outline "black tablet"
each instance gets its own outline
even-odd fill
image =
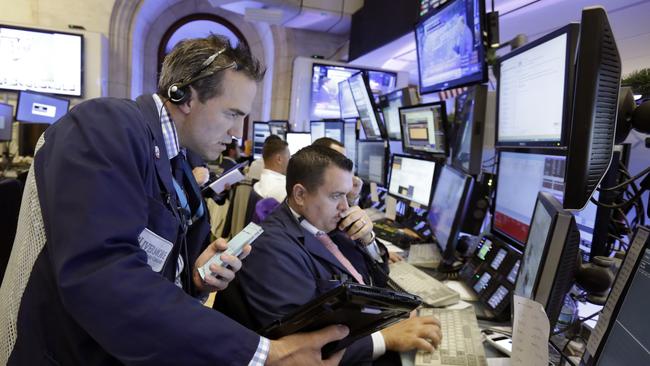
[[[408,318],[410,312],[421,304],[421,299],[417,296],[409,293],[396,291],[389,289],[352,283],[344,283],[309,302],[284,318],[273,323],[260,331],[263,336],[274,339],[299,332],[314,331],[333,324],[341,324],[349,327],[350,333],[346,338],[325,345],[322,350],[323,358],[327,358],[334,353],[346,347],[358,339],[384,328],[402,319]]]

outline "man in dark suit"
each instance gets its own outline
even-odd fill
[[[164,60],[157,94],[141,96],[136,102],[111,98],[94,99],[78,105],[43,134],[27,182],[14,251],[0,291],[0,364],[19,365],[189,365],[336,364],[341,354],[323,363],[319,350],[324,344],[347,335],[345,327],[330,327],[317,332],[270,341],[202,305],[198,298],[207,292],[224,289],[242,265],[239,258],[223,254],[224,266],[211,265],[210,274],[201,279],[196,269],[227,245],[223,238],[209,244],[198,231],[195,241],[190,234],[205,214],[198,187],[185,160],[184,149],[190,149],[206,160],[214,160],[234,136],[241,137],[243,118],[250,113],[257,86],[263,75],[262,67],[245,46],[231,47],[227,39],[213,35],[204,39],[184,40]]]
[[[244,265],[238,276],[235,287],[218,294],[215,307],[252,328],[257,329],[285,316],[343,281],[353,281],[370,285],[385,286],[388,267],[385,248],[377,246],[372,229],[372,223],[366,213],[357,206],[349,207],[346,195],[352,188],[352,162],[343,155],[329,148],[318,146],[308,146],[291,157],[287,171],[287,200],[265,219],[262,225],[264,232],[254,243],[255,249],[244,261]],[[356,342],[349,347],[343,357],[343,364],[369,364],[388,351],[409,351],[417,348],[431,351],[440,340],[441,334],[437,320],[430,317],[412,317]],[[237,302],[248,307],[248,314],[242,314],[224,304]],[[391,359],[399,363],[399,359],[393,352]],[[238,295],[241,299],[231,299]]]

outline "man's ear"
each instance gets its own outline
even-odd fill
[[[196,91],[190,86],[186,88],[188,90],[185,92],[190,94],[188,98],[186,98],[185,102],[182,103],[177,105],[179,110],[184,114],[186,115],[190,113],[191,109],[191,105],[195,102]]]
[[[303,207],[305,203],[305,197],[307,193],[306,189],[303,185],[298,183],[293,186],[292,193],[292,197],[293,199],[299,207]]]

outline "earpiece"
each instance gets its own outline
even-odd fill
[[[175,104],[183,104],[186,100],[189,93],[185,92],[183,84],[179,85],[175,83],[171,85],[168,89],[167,96],[170,101]]]

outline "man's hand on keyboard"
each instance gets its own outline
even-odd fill
[[[405,260],[404,259],[400,254],[392,252],[389,252],[389,263],[393,263],[401,261]]]
[[[431,352],[439,345],[442,339],[442,334],[439,321],[435,317],[429,316],[424,317],[413,317],[402,321],[384,329],[381,331],[386,345],[386,349],[398,352],[407,352],[416,349]]]

